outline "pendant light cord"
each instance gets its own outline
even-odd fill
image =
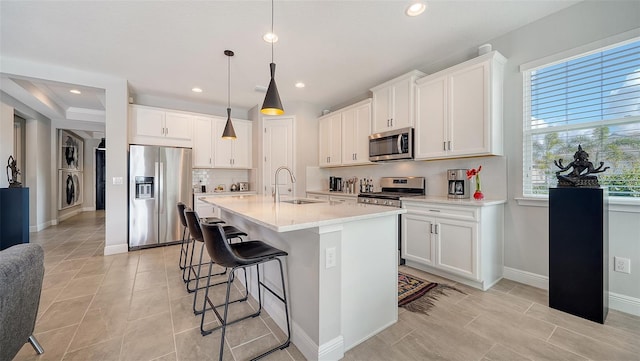
[[[230,108],[230,57],[232,56],[228,56],[228,108]]]
[[[275,36],[274,29],[274,0],[272,0],[271,19],[271,32],[272,36]],[[275,62],[274,61],[274,39],[272,38],[271,44],[272,50],[272,59],[271,63]]]

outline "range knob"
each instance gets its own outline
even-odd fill
[[[386,201],[383,201],[384,206],[385,205],[388,205],[388,201],[384,200]]]
[[[376,199],[372,201],[374,202],[372,203],[378,204],[378,200]]]

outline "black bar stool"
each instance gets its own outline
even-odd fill
[[[190,235],[190,239],[193,244],[191,248],[191,252],[188,263],[182,273],[187,273],[187,278],[185,280],[187,290],[190,294],[198,289],[197,283],[195,288],[190,287],[191,282],[200,279],[200,271],[202,264],[202,259],[204,251],[204,243],[200,227],[200,223],[207,224],[221,224],[219,223],[208,223],[199,218],[196,212],[187,207],[183,212]],[[222,226],[227,240],[237,238],[242,241],[242,236],[247,236],[247,234],[233,226]],[[200,253],[200,260],[197,265],[193,264],[194,253],[197,242],[201,242]],[[198,265],[197,272],[193,269]]]
[[[262,307],[261,286],[284,303],[287,326],[287,338],[285,342],[253,358],[253,360],[261,358],[279,349],[284,349],[290,345],[290,325],[289,314],[282,263],[279,257],[288,256],[287,252],[278,249],[258,240],[254,240],[231,244],[226,241],[223,226],[212,224],[200,224],[208,254],[215,263],[230,269],[227,285],[225,303],[221,305],[214,305],[208,295],[211,278],[211,263],[208,276],[203,309],[206,309],[207,302],[222,325],[209,330],[204,330],[205,311],[202,315],[200,328],[203,336],[209,334],[215,330],[222,328],[219,358],[222,361],[223,357],[225,335],[227,326],[248,318],[256,317],[261,313]],[[258,298],[259,308],[257,312],[231,321],[227,321],[230,291],[234,278],[234,274],[237,269],[243,269],[246,273],[246,268],[256,266],[258,285]],[[277,261],[280,268],[281,281],[283,296],[279,295],[265,284],[261,279],[259,265],[271,261]],[[217,309],[224,306],[222,317]],[[249,286],[245,283],[245,289]]]
[[[183,270],[183,281],[187,282],[186,277],[185,271],[189,250],[189,245],[191,242],[187,232],[188,231],[187,226],[186,220],[184,216],[184,210],[188,207],[183,203],[178,201],[177,205],[177,209],[183,230],[182,235],[180,255],[179,264],[180,269]],[[204,219],[207,223],[225,223],[222,219],[215,217],[208,217]]]

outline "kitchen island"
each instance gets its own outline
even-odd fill
[[[346,204],[339,202],[316,202],[301,204],[286,203],[285,199],[276,204],[271,197],[257,195],[215,198],[206,196],[200,199],[219,208],[223,219],[248,233],[250,239],[260,239],[289,253],[284,262],[288,279],[287,292],[290,302],[292,341],[308,360],[336,360],[342,358],[346,351],[376,334],[397,321],[397,258],[398,214],[405,213],[405,209],[359,204]],[[286,329],[283,304],[267,293],[264,302],[266,310],[280,328]],[[269,263],[264,269],[265,282],[280,293],[278,267]],[[257,299],[254,274],[250,274],[250,291]]]

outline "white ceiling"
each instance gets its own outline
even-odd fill
[[[223,51],[231,48],[237,55],[231,59],[231,106],[246,109],[262,103],[264,94],[255,90],[256,86],[267,86],[269,79],[270,46],[261,39],[270,28],[270,1],[20,1],[0,1],[0,56],[18,58],[117,76],[128,80],[132,96],[145,95],[222,106],[227,104],[227,59]],[[485,42],[576,3],[577,1],[510,0],[496,1],[430,1],[426,13],[412,19],[403,14],[410,0],[389,1],[275,1],[275,31],[280,39],[275,45],[276,81],[286,110],[287,102],[302,101],[329,108],[365,93],[369,88],[412,69],[422,69],[452,54],[472,51]],[[84,88],[80,97],[67,92],[76,86],[2,74],[2,90],[47,116],[55,115],[93,121],[104,115],[104,90]],[[293,86],[298,80],[307,84],[302,90]],[[195,85],[205,90],[199,94],[190,91]]]

